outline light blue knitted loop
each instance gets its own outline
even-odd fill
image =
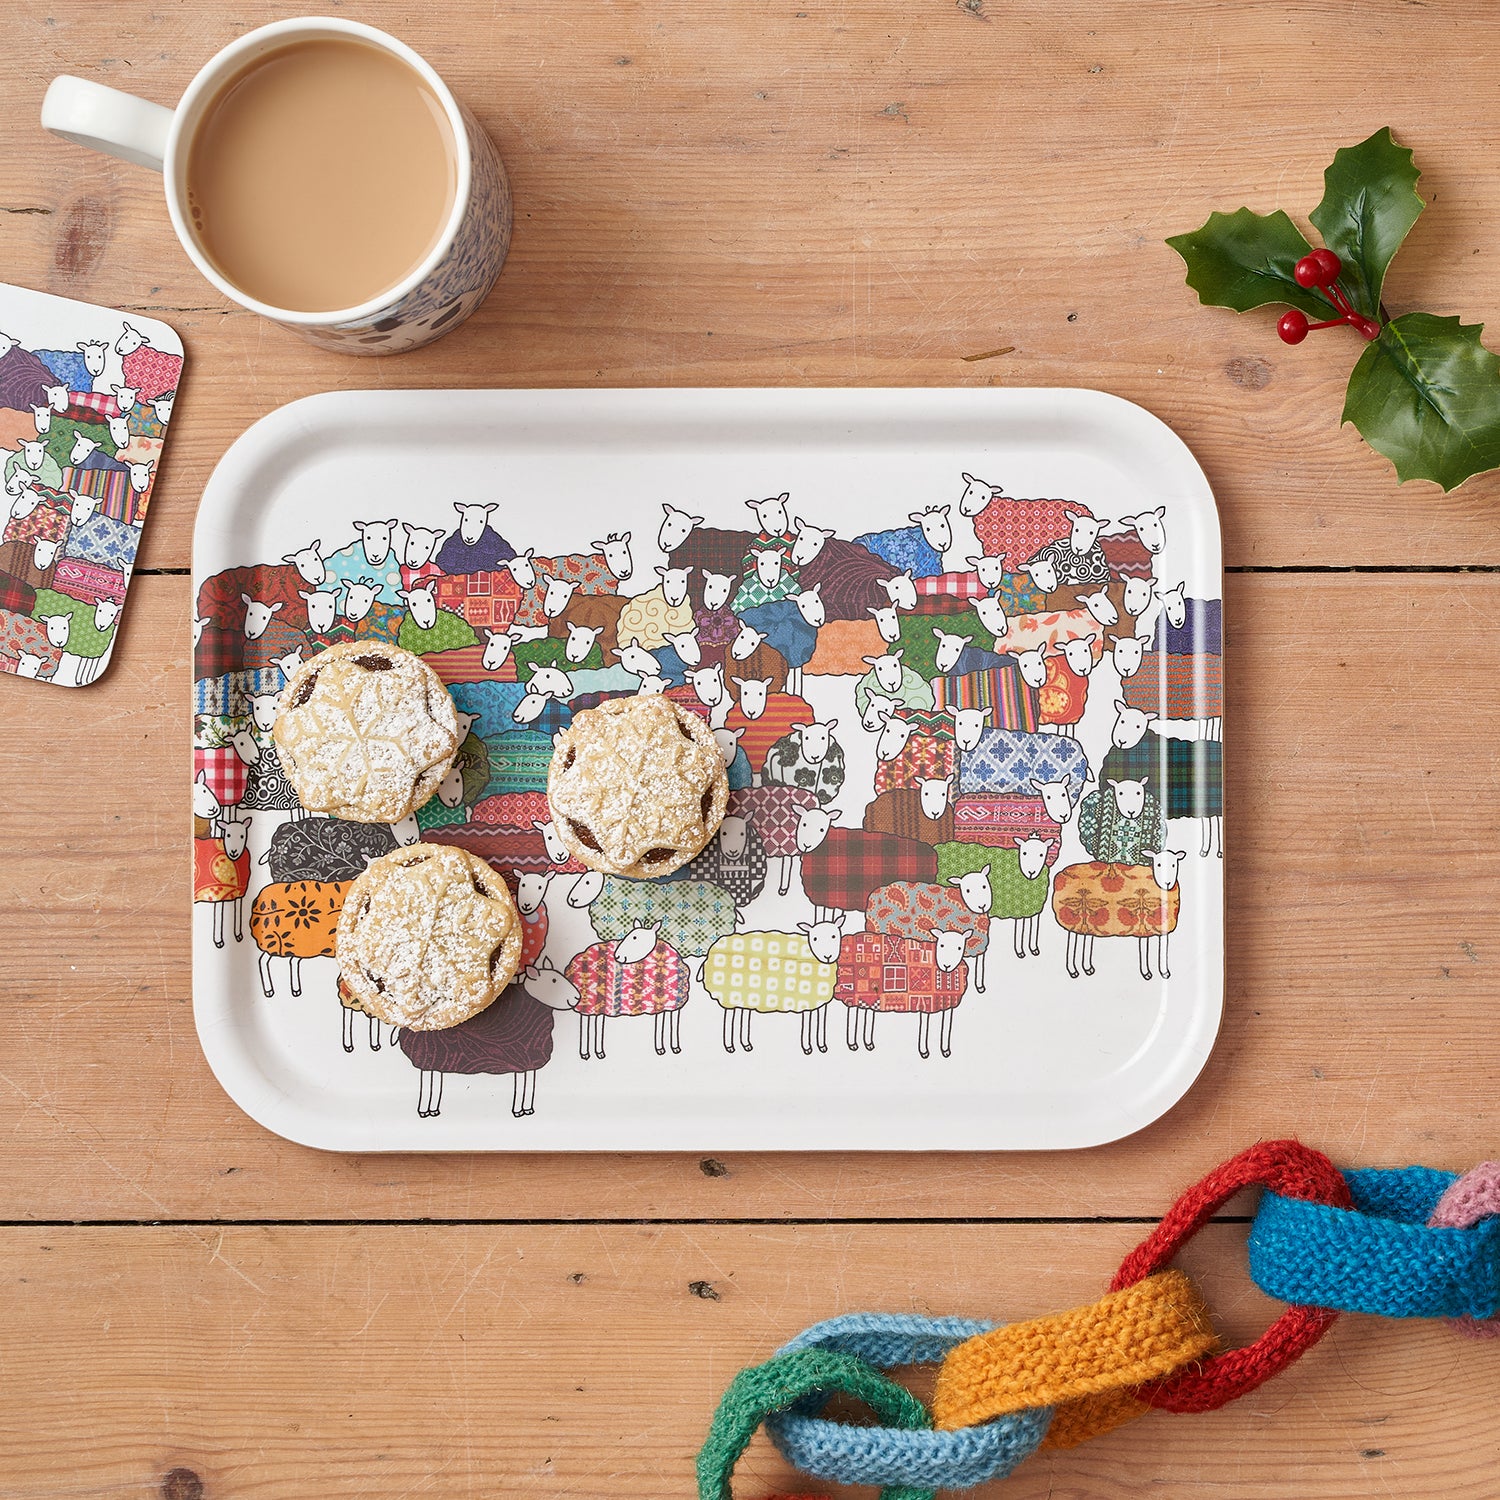
[[[1265,1293],[1285,1302],[1392,1317],[1490,1317],[1500,1308],[1500,1218],[1489,1218],[1465,1229],[1425,1227],[1441,1193],[1455,1180],[1454,1174],[1417,1167],[1397,1170],[1365,1170],[1345,1172],[1355,1205],[1352,1211],[1264,1193],[1248,1240],[1250,1276]]]
[[[945,1432],[852,1426],[819,1417],[820,1399],[810,1398],[767,1419],[767,1430],[784,1457],[798,1469],[817,1478],[850,1484],[965,1489],[1008,1475],[1041,1444],[1051,1420],[1052,1408],[1045,1407],[1009,1414],[984,1425]],[[816,1324],[782,1347],[781,1354],[815,1346],[853,1355],[881,1368],[938,1362],[956,1345],[998,1326],[988,1321],[903,1315],[851,1314]]]

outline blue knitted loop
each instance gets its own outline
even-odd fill
[[[1500,1218],[1488,1218],[1468,1228],[1428,1228],[1425,1224],[1443,1191],[1456,1179],[1454,1174],[1416,1167],[1398,1170],[1346,1171],[1355,1207],[1350,1211],[1264,1193],[1248,1240],[1251,1277],[1266,1294],[1285,1302],[1392,1317],[1489,1317],[1500,1308]]]
[[[818,1417],[821,1401],[814,1397],[767,1419],[767,1430],[784,1457],[799,1470],[819,1478],[851,1484],[963,1489],[1008,1475],[1041,1444],[1051,1420],[1052,1408],[1045,1407],[1009,1414],[985,1425],[945,1432],[852,1426]],[[852,1314],[816,1324],[785,1345],[779,1354],[815,1346],[851,1354],[881,1368],[937,1362],[953,1347],[998,1325],[978,1320],[891,1315]]]

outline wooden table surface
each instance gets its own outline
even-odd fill
[[[211,51],[283,7],[163,0],[154,8],[43,0],[13,9],[0,70],[0,255],[6,280],[162,316],[184,333],[191,366],[114,665],[85,695],[0,679],[0,936],[14,1030],[0,1066],[1,1497],[689,1496],[695,1450],[725,1381],[809,1321],[862,1306],[1018,1318],[1092,1299],[1180,1186],[1254,1139],[1294,1133],[1346,1164],[1466,1165],[1499,1154],[1496,891],[1500,774],[1494,623],[1500,615],[1500,478],[1447,494],[1394,477],[1338,418],[1353,335],[1281,347],[1271,317],[1200,310],[1163,238],[1243,202],[1306,214],[1331,151],[1389,123],[1417,153],[1428,208],[1386,283],[1390,307],[1500,317],[1499,17],[1473,0],[1140,4],[1133,0],[759,0],[729,8],[685,1],[331,6],[396,30],[428,56],[493,133],[514,177],[517,232],[505,276],[473,321],[427,351],[379,362],[323,354],[220,302],[173,242],[155,178],[44,136],[36,111],[47,78],[65,70],[170,102]],[[209,1074],[192,1029],[187,900],[189,541],[202,484],[245,418],[316,390],[370,387],[978,383],[1099,386],[1144,404],[1174,426],[1205,464],[1225,520],[1230,694],[1229,996],[1219,1047],[1185,1101],[1138,1136],[1083,1154],[403,1157],[326,1155],[287,1144],[241,1116]],[[1350,1316],[1291,1374],[1212,1417],[1152,1417],[1086,1448],[1034,1459],[995,1493],[1019,1498],[1495,1496],[1500,1345]],[[1243,1203],[1188,1254],[1229,1337],[1251,1338],[1273,1310],[1243,1274]],[[761,1441],[744,1463],[739,1492],[755,1500],[788,1475]]]

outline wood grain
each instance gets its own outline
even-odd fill
[[[285,12],[271,3],[124,11],[96,0],[72,0],[17,17],[0,71],[9,116],[0,143],[0,250],[9,280],[164,315],[190,346],[184,397],[143,552],[143,566],[185,566],[196,497],[230,438],[276,405],[317,390],[373,386],[865,384],[1098,385],[1146,405],[1179,430],[1203,463],[1223,506],[1230,564],[1497,564],[1499,477],[1480,478],[1449,497],[1423,483],[1398,488],[1389,467],[1337,421],[1358,339],[1339,330],[1290,350],[1275,339],[1272,316],[1200,309],[1163,237],[1243,202],[1305,214],[1316,204],[1330,151],[1390,122],[1417,153],[1430,206],[1389,277],[1387,304],[1485,320],[1500,304],[1500,253],[1489,230],[1500,210],[1500,170],[1477,98],[1500,33],[1500,15],[1472,4],[1371,0],[1357,10],[1323,0],[1242,5],[1183,0],[1156,26],[1129,2],[759,0],[734,10],[688,2],[559,11],[545,0],[489,8],[462,3],[389,20],[429,56],[495,135],[514,179],[518,209],[513,255],[498,288],[469,325],[422,353],[365,362],[317,351],[219,300],[175,244],[152,177],[45,136],[34,121],[45,78],[63,68],[162,100],[175,99],[201,60],[237,33]],[[970,364],[964,356],[1005,347],[1013,352]]]
[[[308,1495],[679,1497],[692,1494],[692,1461],[726,1380],[805,1324],[848,1308],[930,1309],[1012,1320],[1093,1301],[1139,1232],[1126,1226],[947,1226],[912,1227],[294,1228],[25,1230],[9,1234],[4,1267],[8,1330],[0,1352],[7,1402],[0,1424],[0,1486],[5,1493],[152,1498],[199,1479],[203,1495],[305,1500]],[[1347,1316],[1296,1368],[1245,1401],[1209,1416],[1151,1415],[1080,1450],[1035,1456],[1010,1479],[971,1493],[1014,1500],[1216,1495],[1241,1500],[1340,1500],[1379,1493],[1490,1500],[1497,1458],[1490,1351],[1435,1324],[1405,1325]],[[1187,1256],[1229,1341],[1249,1341],[1275,1313],[1242,1277],[1244,1226],[1213,1226]],[[762,1438],[742,1462],[738,1494],[762,1496],[791,1477]]]
[[[10,958],[11,1039],[0,1067],[0,1099],[11,1122],[0,1218],[672,1218],[1153,1214],[1171,1187],[1257,1137],[1298,1133],[1348,1163],[1421,1160],[1460,1169],[1495,1135],[1500,1039],[1492,1015],[1500,940],[1493,896],[1500,860],[1491,831],[1500,824],[1500,763],[1479,748],[1500,738],[1500,700],[1487,621],[1500,615],[1500,578],[1249,576],[1228,580],[1229,988],[1222,1036],[1198,1085],[1165,1119],[1131,1139],[1080,1156],[745,1155],[708,1168],[697,1157],[340,1157],[290,1146],[242,1117],[210,1076],[192,1030],[186,893],[187,579],[143,577],[115,664],[89,698],[99,731],[62,756],[28,757],[28,748],[76,739],[77,699],[43,685],[11,684],[28,708],[0,725],[0,807],[7,857],[0,865],[0,947]]]

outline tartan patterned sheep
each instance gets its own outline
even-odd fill
[[[801,873],[804,892],[819,919],[832,916],[839,911],[864,911],[874,890],[896,881],[932,881],[936,875],[936,858],[930,845],[882,833],[830,828],[819,845],[803,855]]]
[[[989,907],[991,896],[987,881],[957,889],[961,882],[895,882],[873,891],[866,909],[865,930],[924,942],[946,931],[963,933],[962,955],[972,961],[976,992],[984,993],[985,954],[989,944]],[[961,890],[976,892],[975,907],[968,904]]]
[[[1112,779],[1122,781],[1147,779],[1168,820],[1195,817],[1203,822],[1201,856],[1206,858],[1217,841],[1218,857],[1223,858],[1223,789],[1222,742],[1210,740],[1184,740],[1168,738],[1148,729],[1137,743],[1126,748],[1112,747],[1106,754],[1100,774],[1105,783]]]
[[[703,979],[709,993],[723,1009],[723,1045],[728,1054],[736,1051],[736,1015],[740,1050],[751,1052],[751,1013],[790,1013],[800,1015],[802,1053],[827,1050],[827,1006],[833,997],[842,913],[838,923],[802,924],[806,936],[766,930],[728,935],[713,943],[704,962]],[[813,943],[828,956],[820,958]]]
[[[1066,967],[1071,978],[1092,974],[1095,938],[1127,936],[1137,938],[1140,976],[1151,980],[1150,942],[1157,939],[1157,967],[1163,979],[1171,976],[1168,964],[1168,937],[1178,923],[1180,904],[1178,873],[1183,851],[1151,851],[1149,866],[1096,862],[1066,866],[1056,872],[1052,897],[1053,914],[1067,933]]]
[[[638,928],[617,942],[594,944],[570,959],[563,972],[578,992],[577,1010],[580,1018],[580,1056],[604,1058],[604,1025],[608,1017],[650,1015],[654,1018],[654,1044],[657,1055],[680,1052],[680,1009],[688,1002],[690,971],[674,948],[658,939],[651,928]],[[648,938],[654,946],[639,951]]]
[[[257,895],[252,905],[250,922],[251,934],[259,948],[258,967],[264,996],[271,998],[275,994],[270,964],[272,957],[288,958],[292,996],[301,996],[301,964],[304,959],[335,955],[338,920],[351,882],[296,881],[266,885]]]
[[[977,903],[987,888],[989,896],[988,914],[991,921],[1012,920],[1014,954],[1019,960],[1039,953],[1040,914],[1046,906],[1049,888],[1048,865],[1057,859],[1061,830],[1054,841],[1033,836],[1014,836],[1012,847],[993,847],[957,841],[937,846],[936,853],[939,884],[965,889],[965,878],[984,872],[985,881],[967,887]]]
[[[841,942],[834,996],[848,1006],[846,1042],[851,1051],[857,1050],[862,1039],[865,1050],[873,1050],[876,1012],[918,1014],[918,1055],[929,1057],[931,1015],[941,1014],[939,1044],[943,1057],[951,1056],[952,1015],[967,988],[967,966],[962,957],[963,937],[960,933],[945,934],[936,942],[921,942],[893,935],[864,932],[845,936]]]

